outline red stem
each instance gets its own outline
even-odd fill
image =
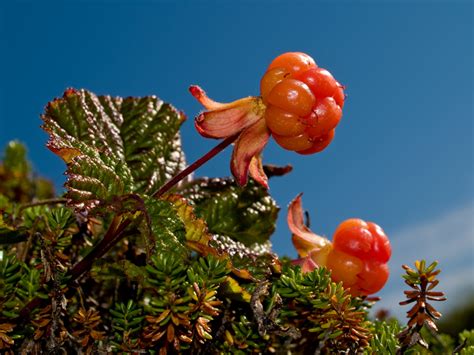
[[[132,222],[128,219],[120,221],[121,218],[115,217],[112,223],[103,239],[96,245],[92,251],[88,254],[78,263],[69,271],[68,276],[70,276],[69,283],[79,278],[82,274],[91,269],[92,265],[95,260],[100,258],[115,245],[121,240],[124,235],[125,228]]]
[[[172,178],[167,182],[152,195],[153,197],[158,198],[167,192],[179,182],[184,178],[196,170],[205,163],[211,159],[231,144],[236,140],[239,134],[235,134],[235,135],[228,137],[221,142],[207,153],[198,159]]]

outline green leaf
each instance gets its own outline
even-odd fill
[[[185,248],[186,240],[186,230],[183,222],[176,212],[173,205],[167,201],[159,200],[149,197],[144,200],[147,213],[147,219],[146,228],[144,223],[144,227],[143,232],[154,239],[154,247],[161,253],[171,252],[176,253],[182,253],[188,250]]]
[[[19,280],[22,276],[22,263],[18,261],[15,255],[11,255],[6,253],[6,251],[0,250],[0,311],[6,310],[5,309],[4,303],[9,299],[16,288]]]
[[[276,203],[264,188],[251,181],[243,188],[236,185],[232,179],[202,179],[194,181],[179,191],[195,205],[195,212],[197,216],[203,218],[207,223],[209,231],[216,234],[227,236],[248,246],[258,243],[266,243],[274,231],[279,208]]]
[[[42,118],[44,122],[43,127],[49,134],[48,148],[67,162],[67,199],[79,209],[94,210],[103,203],[110,203],[114,197],[129,193],[150,194],[184,167],[185,163],[180,141],[179,128],[184,119],[182,114],[171,106],[153,96],[138,98],[124,98],[105,96],[97,96],[89,91],[68,89],[62,97],[49,103]]]
[[[216,252],[209,244],[212,239],[212,237],[208,231],[206,222],[202,218],[197,218],[194,212],[194,207],[190,205],[186,199],[179,195],[174,194],[166,196],[165,200],[172,204],[175,211],[183,223],[186,229],[185,237],[187,242],[188,247],[202,254],[212,254]]]
[[[121,303],[116,304],[114,309],[109,310],[113,317],[112,322],[112,328],[119,331],[123,333],[128,332],[128,335],[136,333],[140,329],[140,325],[145,317],[141,315],[143,310],[130,299],[127,304]],[[123,339],[122,334],[116,334],[116,341],[122,341]]]

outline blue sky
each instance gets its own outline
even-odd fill
[[[260,77],[274,56],[287,51],[303,51],[313,56],[319,65],[328,69],[346,86],[348,96],[343,116],[332,145],[320,155],[302,156],[282,150],[272,141],[264,152],[264,162],[293,165],[294,171],[289,176],[270,181],[271,192],[282,208],[273,244],[279,254],[295,255],[286,224],[286,204],[300,192],[304,192],[303,203],[311,215],[314,232],[330,236],[341,221],[351,217],[359,217],[379,223],[391,238],[394,251],[391,267],[395,276],[402,262],[412,262],[416,258],[439,259],[441,264],[453,305],[461,288],[474,286],[474,228],[472,223],[474,199],[473,171],[473,6],[471,1],[352,1],[254,1],[95,1],[32,2],[14,0],[0,4],[0,147],[14,137],[28,144],[31,157],[38,172],[53,179],[58,187],[63,183],[64,164],[45,148],[46,136],[39,127],[39,117],[46,103],[69,87],[86,88],[100,94],[135,96],[154,94],[184,110],[190,118],[183,126],[183,144],[189,161],[193,161],[217,143],[203,138],[194,131],[192,119],[202,108],[187,92],[189,84],[199,84],[217,101],[226,101],[257,94]],[[197,175],[216,176],[229,175],[229,150],[198,171]],[[401,282],[393,277],[382,293],[391,308],[401,297]]]

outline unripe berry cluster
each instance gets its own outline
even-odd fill
[[[266,105],[265,118],[266,123],[277,143],[285,149],[302,154],[312,154],[321,151],[326,148],[334,137],[335,128],[341,119],[344,102],[344,95],[343,88],[327,70],[318,67],[313,59],[306,54],[297,52],[290,52],[281,55],[274,59],[261,79],[260,86],[261,97]]]

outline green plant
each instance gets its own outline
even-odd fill
[[[400,302],[400,305],[414,304],[412,308],[406,313],[409,320],[405,329],[398,334],[401,345],[398,353],[402,353],[407,349],[412,347],[417,344],[427,348],[429,347],[421,332],[425,328],[435,336],[438,330],[435,321],[441,317],[441,313],[432,306],[429,301],[445,301],[444,293],[432,290],[437,286],[439,282],[436,277],[442,270],[436,269],[437,261],[427,265],[423,259],[422,261],[415,261],[415,270],[403,264],[403,268],[407,273],[404,275],[405,283],[413,289],[409,291],[404,291],[407,297],[406,301]]]
[[[279,208],[267,189],[269,177],[287,174],[291,167],[262,166],[260,153],[271,135],[264,118],[267,103],[260,98],[245,98],[229,104],[220,104],[209,99],[201,89],[193,85],[190,92],[208,109],[196,118],[196,128],[205,136],[224,140],[187,168],[178,130],[185,119],[184,114],[155,97],[125,98],[96,95],[86,90],[67,89],[63,96],[50,102],[43,115],[43,127],[49,135],[48,148],[66,162],[66,192],[61,196],[55,196],[51,183],[33,174],[27,160],[25,147],[16,141],[8,144],[0,165],[0,351],[4,353],[159,353],[323,353],[345,352],[374,354],[386,351],[409,351],[413,341],[398,340],[399,324],[384,320],[372,321],[367,313],[373,301],[362,295],[354,295],[341,283],[337,283],[325,264],[314,267],[330,243],[321,239],[315,238],[316,254],[312,268],[308,269],[272,252],[270,238],[274,230]],[[232,143],[236,141],[231,166],[235,178],[190,179],[188,175]],[[336,89],[333,100],[342,108],[344,98],[342,88],[321,70],[314,71],[311,62],[306,61],[312,72],[306,74],[309,87],[319,80]],[[386,240],[374,225],[367,224],[374,241],[374,257],[384,263],[389,255]],[[471,351],[472,333],[460,334],[460,345],[444,341],[443,350]],[[275,67],[298,70],[300,54],[292,54]],[[424,336],[433,348],[441,346],[438,337]],[[303,223],[301,208],[297,223],[298,231],[310,231]],[[411,324],[405,333],[410,337],[421,330]],[[313,88],[316,105],[321,93]]]

